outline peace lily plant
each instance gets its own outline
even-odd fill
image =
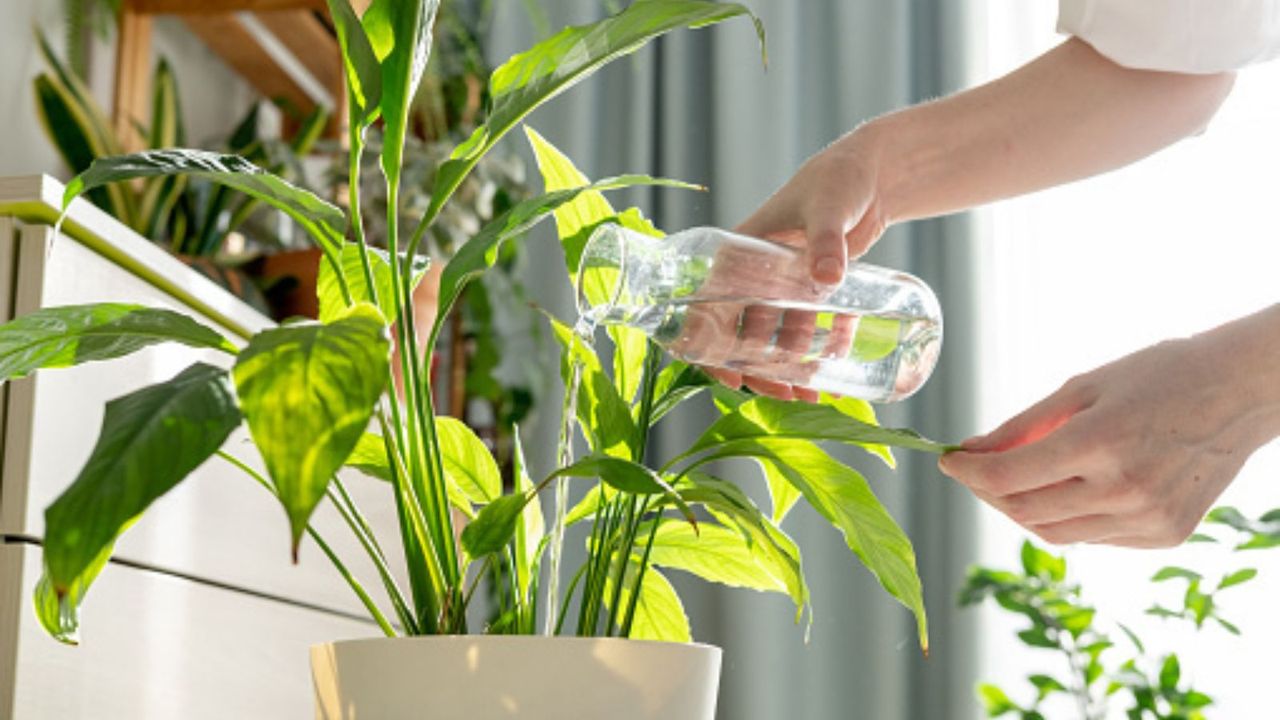
[[[454,192],[484,155],[538,106],[658,35],[745,16],[760,24],[742,5],[694,0],[637,0],[613,17],[563,31],[508,60],[492,75],[488,118],[437,171],[431,203],[414,230],[401,232],[398,196],[409,105],[428,58],[438,0],[376,0],[361,19],[346,0],[328,0],[344,58],[350,99],[350,195],[345,211],[235,156],[184,150],[162,150],[100,160],[68,185],[63,206],[92,189],[141,177],[193,176],[237,190],[290,215],[322,248],[319,321],[290,323],[259,333],[242,348],[186,315],[137,305],[101,304],[43,309],[0,327],[0,381],[47,369],[117,358],[161,342],[219,351],[234,359],[230,370],[197,362],[173,378],[109,402],[93,453],[75,481],[47,510],[43,576],[35,590],[35,608],[44,627],[58,640],[76,642],[78,607],[120,535],[155,501],[213,455],[242,469],[275,496],[287,513],[294,558],[305,535],[327,556],[387,637],[470,633],[467,611],[480,581],[495,576],[494,610],[482,633],[566,635],[688,641],[692,635],[679,600],[662,570],[679,569],[724,584],[787,594],[802,617],[810,602],[799,550],[780,523],[801,498],[833,525],[888,592],[916,615],[921,646],[928,648],[922,592],[911,544],[857,471],[827,453],[821,442],[853,444],[892,466],[889,445],[937,453],[947,449],[909,431],[880,428],[867,403],[829,397],[819,404],[788,403],[715,388],[720,417],[684,450],[651,467],[646,443],[655,425],[676,406],[712,386],[703,372],[677,362],[664,365],[659,350],[633,329],[609,328],[615,348],[608,369],[587,341],[551,319],[562,345],[566,378],[581,373],[556,471],[534,481],[517,446],[514,488],[505,494],[498,466],[481,440],[459,421],[434,415],[427,363],[447,314],[467,284],[494,264],[501,246],[553,215],[572,278],[586,238],[600,223],[617,223],[654,235],[662,234],[635,209],[616,212],[602,193],[635,185],[691,186],[635,174],[590,183],[565,156],[528,129],[547,193],[516,205],[461,246],[442,271],[438,317],[420,336],[409,301],[423,273],[422,240]],[[395,501],[405,565],[399,575],[337,475],[346,466],[383,480]],[[367,246],[358,188],[365,131],[380,118],[384,139],[380,165],[387,184],[386,253]],[[325,499],[333,503],[373,562],[387,600],[378,603],[308,523],[314,510]],[[710,472],[713,460],[752,458],[764,473],[773,503],[767,513],[732,482]],[[264,475],[222,445],[245,422],[265,468]],[[578,568],[561,568],[566,528],[585,527],[587,558]],[[567,484],[591,483],[584,501],[567,508]],[[554,516],[544,520],[539,493],[554,488]],[[579,430],[590,450],[576,460],[568,450]],[[597,293],[607,279],[586,275],[583,292]]]

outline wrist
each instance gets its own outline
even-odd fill
[[[931,146],[922,146],[913,139],[917,136],[912,108],[877,117],[861,125],[844,139],[856,153],[863,157],[872,169],[875,204],[886,226],[893,223],[916,219],[923,216],[913,195],[919,190],[912,178],[918,178],[928,164],[937,160]]]
[[[1195,336],[1190,340],[1206,362],[1217,368],[1216,372],[1224,381],[1221,402],[1228,407],[1247,439],[1251,451],[1280,436],[1280,303],[1259,312]]]

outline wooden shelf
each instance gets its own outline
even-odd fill
[[[264,97],[280,101],[306,115],[323,106],[334,112],[328,134],[335,138],[345,124],[345,94],[340,49],[328,20],[325,0],[124,0],[119,33],[113,120],[121,137],[131,139],[130,151],[140,149],[142,140],[134,129],[149,116],[151,99],[152,47],[152,23],[155,16],[169,15],[181,18],[188,29]],[[286,136],[297,125],[286,116]],[[360,11],[366,3],[358,1],[354,3]]]

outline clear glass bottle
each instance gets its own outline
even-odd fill
[[[857,262],[851,263],[842,283],[828,287],[813,282],[803,249],[707,227],[693,228],[659,239],[611,224],[596,229],[584,248],[578,272],[578,309],[585,326],[620,324],[640,329],[675,357],[694,364],[725,369],[778,382],[876,402],[900,401],[916,392],[929,377],[937,361],[942,341],[942,315],[936,296],[926,284],[913,275]]]

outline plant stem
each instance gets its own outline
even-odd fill
[[[567,354],[570,370],[562,406],[562,420],[557,448],[557,467],[563,468],[572,463],[572,444],[576,419],[577,397],[583,369],[581,361],[576,358],[573,343],[580,342],[576,332],[571,334],[569,350]],[[554,517],[549,555],[550,559],[547,600],[547,608],[554,608],[558,606],[560,564],[563,551],[564,536],[568,499],[568,479],[559,477],[556,482]],[[548,616],[544,634],[549,636],[554,634],[553,619]]]
[[[390,571],[383,553],[371,529],[340,481],[335,477],[333,483],[336,490],[331,489],[328,493],[330,499],[363,547],[375,566],[401,623],[409,634],[415,635],[420,633],[403,595]]]
[[[365,590],[360,582],[355,578],[314,528],[309,523],[305,530],[321,549],[360,600],[374,620],[388,637],[394,637],[398,635],[385,616]],[[219,449],[216,454],[221,458],[242,471],[257,482],[274,496],[278,497],[278,493],[270,482],[258,472],[235,457]]]

